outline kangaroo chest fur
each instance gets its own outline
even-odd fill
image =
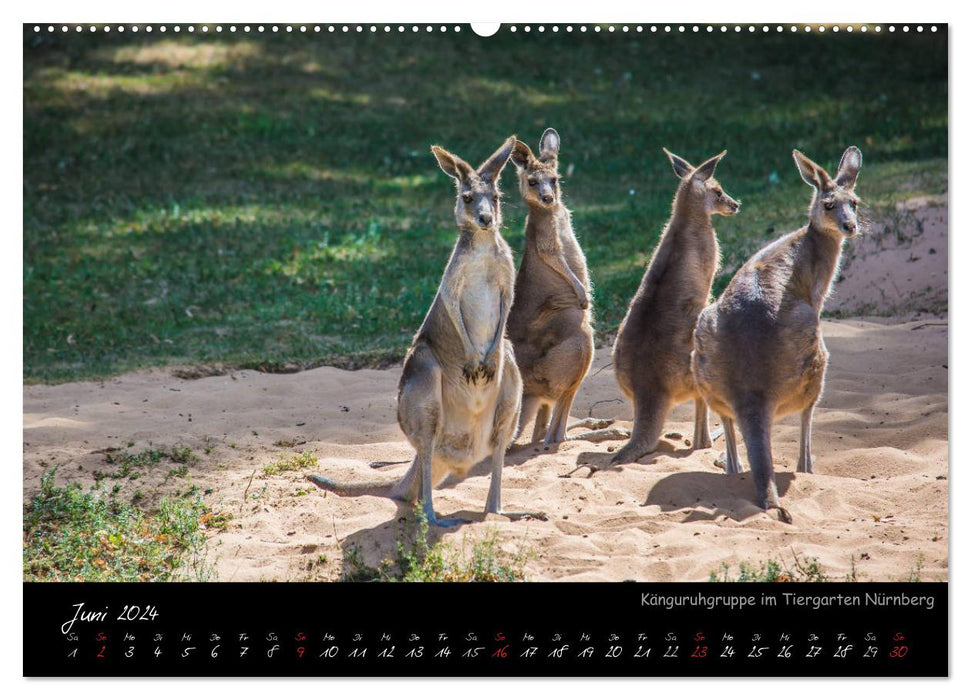
[[[516,285],[527,283],[539,276],[548,292],[555,293],[561,290],[572,291],[571,285],[542,259],[540,252],[561,256],[565,263],[582,284],[587,285],[587,273],[585,260],[574,235],[568,211],[562,206],[556,212],[542,214],[530,213],[526,229],[526,245]]]
[[[497,252],[489,249],[472,249],[462,267],[463,280],[459,307],[470,340],[477,351],[483,354],[489,349],[496,338],[501,317],[501,298],[502,286],[505,282],[497,272]]]

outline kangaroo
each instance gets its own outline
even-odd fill
[[[820,313],[839,263],[844,238],[855,236],[858,231],[856,181],[862,165],[862,153],[854,146],[844,151],[835,180],[825,170],[797,150],[792,153],[801,177],[814,189],[807,225],[764,247],[739,269],[717,302],[702,311],[695,333],[692,372],[703,398],[723,418],[727,447],[726,472],[741,472],[734,432],[736,420],[744,439],[755,484],[757,504],[763,509],[778,509],[780,520],[791,522],[791,516],[779,503],[772,462],[770,432],[773,419],[801,411],[801,434],[797,472],[813,473],[810,441],[813,412],[822,392],[828,357],[820,329]]]
[[[516,428],[521,404],[522,384],[511,343],[505,337],[506,321],[513,302],[515,270],[511,250],[500,234],[501,219],[499,177],[517,141],[512,136],[477,169],[438,145],[431,148],[440,167],[458,186],[454,216],[460,232],[434,300],[406,356],[398,392],[398,424],[417,453],[408,471],[399,482],[338,483],[324,476],[309,477],[319,487],[344,495],[380,495],[410,502],[420,500],[428,523],[447,528],[467,521],[437,517],[432,504],[432,489],[451,474],[462,479],[477,462],[491,457],[492,477],[485,512],[502,514],[500,490],[504,456]]]
[[[622,391],[634,404],[634,417],[630,440],[612,459],[612,465],[631,462],[656,449],[667,413],[675,405],[692,397],[695,402],[695,424],[693,448],[711,447],[706,404],[697,394],[690,367],[693,334],[698,315],[710,299],[710,290],[720,255],[712,220],[713,215],[733,216],[740,206],[712,176],[725,151],[707,160],[696,168],[684,159],[664,149],[680,182],[672,203],[672,212],[637,291],[619,328],[613,351],[615,376]]]
[[[541,137],[538,159],[524,142],[516,141],[511,158],[517,168],[521,195],[528,208],[525,230],[526,244],[515,284],[515,301],[508,320],[508,331],[523,381],[523,399],[517,435],[535,418],[532,441],[553,444],[564,440],[569,414],[579,387],[592,362],[594,349],[590,304],[590,288],[585,257],[574,235],[570,212],[562,203],[557,164],[561,138],[553,128],[547,128]],[[553,405],[552,420],[548,414]]]

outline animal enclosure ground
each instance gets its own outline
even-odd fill
[[[841,579],[854,569],[863,580],[902,580],[919,566],[925,579],[947,578],[947,325],[941,320],[896,321],[850,319],[823,323],[833,360],[814,430],[815,475],[795,474],[799,420],[783,419],[773,431],[775,464],[782,500],[795,522],[788,526],[754,508],[750,473],[727,477],[714,463],[725,443],[692,454],[683,441],[691,435],[693,411],[689,403],[676,409],[667,424],[661,452],[617,471],[607,468],[611,443],[566,442],[559,450],[514,449],[503,472],[503,503],[508,509],[542,509],[550,519],[513,521],[481,514],[489,485],[488,470],[478,469],[467,480],[435,490],[438,513],[470,518],[473,524],[450,530],[431,528],[432,543],[443,538],[454,547],[495,536],[498,546],[512,555],[531,552],[523,570],[530,580],[706,580],[723,565],[816,558],[825,574]],[[133,439],[132,453],[151,445],[182,445],[201,457],[186,477],[164,480],[171,466],[145,470],[139,479],[106,479],[121,486],[120,499],[140,488],[153,499],[194,486],[221,520],[208,526],[209,560],[219,581],[338,580],[396,557],[396,539],[411,510],[379,497],[343,498],[317,490],[306,480],[307,473],[325,473],[335,478],[372,477],[371,461],[409,461],[413,453],[396,425],[394,399],[399,369],[349,371],[326,367],[288,375],[242,372],[187,381],[162,370],[146,370],[103,381],[25,387],[25,502],[37,492],[43,461],[58,465],[57,482],[78,481],[86,490],[105,467],[103,450]],[[608,368],[592,376],[581,388],[574,414],[631,419]],[[317,465],[267,473],[263,467],[304,451],[316,457]],[[609,363],[609,353],[600,350],[593,371]],[[391,479],[408,465],[383,468]]]

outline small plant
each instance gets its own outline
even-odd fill
[[[264,476],[271,476],[286,472],[315,468],[318,464],[318,458],[308,451],[306,451],[300,454],[296,454],[289,457],[282,457],[276,461],[263,467],[263,472]]]
[[[729,564],[722,563],[720,572],[712,571],[709,576],[709,582],[748,582],[771,583],[798,582],[824,582],[830,579],[824,573],[818,559],[814,557],[801,559],[794,551],[792,566],[787,566],[783,563],[775,560],[770,560],[753,565],[746,562],[740,562],[738,566],[738,574],[733,577]]]
[[[924,557],[922,553],[919,553],[914,566],[909,573],[906,579],[906,582],[914,583],[922,581],[922,572],[924,564]]]
[[[178,477],[186,477],[189,473],[188,465],[183,464],[178,467],[172,469],[167,473],[167,478]]]
[[[359,549],[356,545],[352,545],[346,551],[344,557],[344,572],[342,575],[341,580],[345,582],[370,582],[379,581],[383,578],[381,570],[368,566],[365,562],[361,554]]]
[[[422,508],[417,505],[414,515],[396,535],[396,560],[385,559],[377,569],[366,565],[358,547],[354,545],[348,548],[344,556],[345,570],[343,581],[443,582],[509,582],[526,580],[525,566],[533,553],[521,546],[515,555],[500,548],[497,532],[493,531],[481,539],[464,538],[460,550],[444,542],[429,543],[429,528],[427,519]]]
[[[156,466],[164,460],[175,463],[179,466],[169,471],[167,479],[173,476],[187,477],[190,468],[199,462],[199,458],[190,448],[182,446],[176,446],[169,449],[151,447],[136,453],[123,452],[119,454],[117,448],[111,448],[105,452],[105,463],[118,466],[114,472],[107,472],[100,470],[94,470],[93,475],[98,482],[107,478],[136,480],[141,476],[141,472],[137,470]],[[134,443],[129,443],[129,448]]]

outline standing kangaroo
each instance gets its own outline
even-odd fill
[[[690,366],[693,332],[699,313],[710,300],[710,289],[719,260],[719,250],[711,219],[714,214],[732,216],[738,211],[740,204],[727,194],[712,175],[725,152],[709,159],[696,168],[682,158],[664,149],[680,181],[672,205],[672,215],[666,225],[636,294],[619,329],[613,352],[615,375],[622,391],[634,404],[634,417],[630,440],[612,459],[613,465],[631,462],[656,449],[670,407],[690,398],[695,399],[695,424],[693,448],[711,447],[706,405],[697,393]]]
[[[438,519],[432,504],[432,489],[450,474],[463,478],[474,464],[491,456],[492,472],[486,512],[501,513],[501,474],[505,452],[515,432],[520,408],[522,385],[511,343],[504,337],[507,318],[513,302],[515,270],[511,250],[500,234],[501,219],[498,180],[517,140],[512,136],[477,169],[439,146],[431,147],[441,169],[455,180],[458,191],[454,216],[460,232],[434,300],[405,359],[398,392],[398,423],[417,453],[410,468],[399,482],[338,483],[321,476],[309,477],[319,487],[344,495],[381,495],[411,502],[420,499],[429,524],[448,527],[465,522],[458,519]]]
[[[585,257],[574,235],[570,212],[561,202],[557,166],[560,138],[554,129],[548,127],[541,137],[539,158],[535,157],[527,144],[517,140],[511,157],[517,167],[521,194],[528,208],[525,232],[526,243],[515,285],[515,302],[509,316],[508,329],[523,382],[523,401],[517,435],[535,418],[532,442],[558,443],[564,440],[569,414],[578,389],[592,362],[594,349],[590,307],[590,291]],[[549,414],[551,404],[553,408],[551,421]]]
[[[755,483],[757,504],[763,509],[777,508],[782,521],[791,522],[791,516],[779,504],[771,456],[770,429],[774,418],[801,411],[801,436],[797,471],[812,473],[811,424],[815,405],[821,395],[828,358],[820,327],[820,314],[838,265],[844,238],[856,235],[858,198],[853,191],[863,161],[860,150],[852,146],[843,153],[836,178],[797,150],[792,153],[803,180],[814,188],[808,225],[766,246],[739,269],[717,302],[702,311],[695,334],[692,370],[702,396],[722,418],[725,427],[728,474],[741,472],[733,426],[737,420],[745,443]]]

